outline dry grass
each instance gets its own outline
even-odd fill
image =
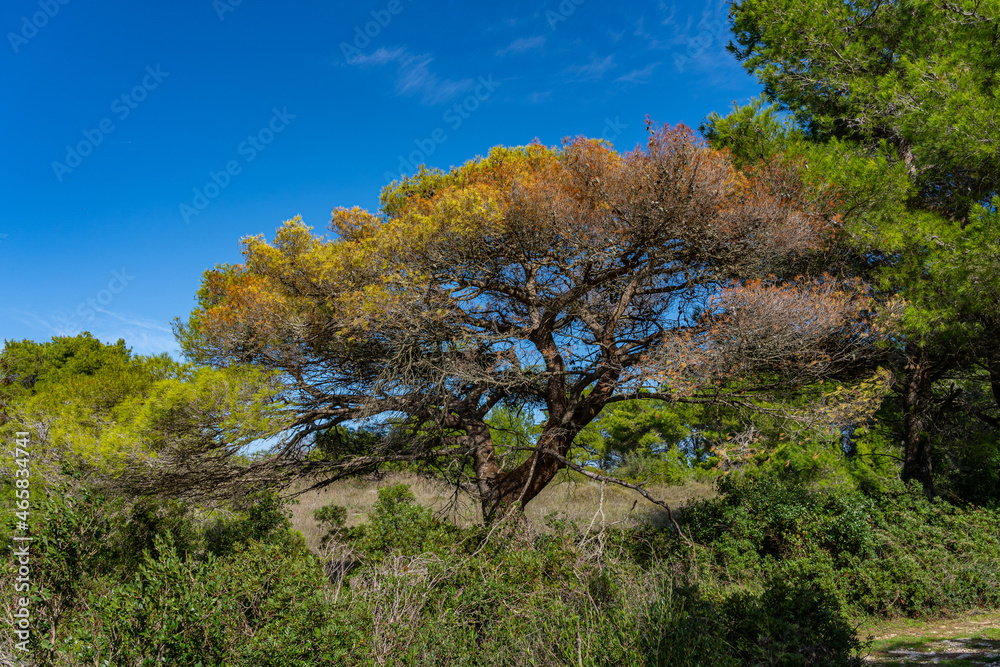
[[[298,497],[298,503],[291,507],[293,528],[302,532],[309,547],[316,551],[319,547],[322,531],[312,515],[315,510],[330,503],[347,508],[347,526],[354,526],[366,521],[377,498],[378,489],[400,483],[409,485],[420,505],[429,508],[458,525],[465,527],[482,522],[478,502],[465,492],[456,493],[454,488],[439,480],[412,473],[394,473],[378,477],[370,477],[339,481],[321,490],[307,493]],[[667,520],[666,512],[630,490],[607,484],[602,491],[601,484],[576,476],[562,475],[525,507],[525,515],[536,529],[545,530],[545,517],[553,515],[581,525],[599,527],[621,522],[636,524],[644,523],[663,525]],[[668,503],[675,511],[694,501],[715,496],[714,484],[691,480],[680,486],[651,485],[646,488],[655,497]]]

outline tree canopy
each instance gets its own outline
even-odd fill
[[[286,222],[270,243],[259,237],[244,239],[244,262],[206,272],[196,311],[177,329],[186,352],[196,360],[223,367],[248,362],[281,374],[296,421],[274,460],[331,479],[387,462],[433,459],[470,462],[486,516],[514,502],[528,503],[565,465],[577,434],[608,405],[633,398],[753,406],[765,394],[855,370],[860,359],[876,353],[877,333],[864,289],[826,274],[805,275],[843,227],[834,196],[804,179],[800,160],[778,156],[750,172],[738,170],[727,152],[710,149],[686,128],[651,127],[648,146],[622,155],[600,140],[574,139],[555,149],[537,145],[493,149],[488,156],[449,171],[425,170],[384,190],[379,215],[354,208],[334,210],[329,236],[314,236],[299,218]],[[544,415],[536,439],[514,466],[501,468],[487,417],[503,405],[523,406]],[[316,437],[337,425],[365,422],[384,433],[378,445],[367,452],[312,456]]]
[[[146,356],[132,354],[123,341],[106,345],[86,332],[78,336],[57,337],[48,342],[8,341],[0,352],[0,433],[12,437],[17,430],[33,432],[34,455],[52,470],[70,469],[124,493],[168,492],[173,494],[206,495],[231,491],[254,470],[231,465],[247,447],[285,425],[283,406],[275,398],[280,388],[269,375],[245,366],[214,369],[181,364],[164,355]]]
[[[998,217],[1000,170],[1000,114],[997,46],[1000,5],[993,1],[934,2],[930,0],[842,2],[827,0],[794,3],[783,0],[740,0],[730,7],[734,38],[729,48],[764,85],[766,97],[791,114],[794,123],[784,126],[760,106],[709,121],[709,136],[717,146],[729,145],[752,160],[796,142],[811,142],[813,152],[838,154],[846,165],[866,163],[878,154],[906,170],[910,190],[897,193],[875,226],[850,230],[859,257],[858,270],[885,294],[900,296],[906,310],[897,330],[896,392],[883,423],[896,423],[895,435],[903,444],[903,477],[920,481],[929,494],[935,492],[935,465],[950,473],[969,466],[968,453],[986,438],[997,448],[1000,363],[998,359]],[[751,139],[753,128],[764,129],[769,142]],[[957,431],[949,414],[967,426]]]

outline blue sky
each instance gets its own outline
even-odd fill
[[[725,4],[579,0],[485,3],[408,0],[266,2],[262,0],[180,0],[146,5],[115,0],[6,0],[0,15],[5,42],[0,46],[0,131],[3,159],[0,165],[0,339],[43,339],[88,330],[108,342],[122,337],[137,353],[177,352],[169,322],[190,313],[203,271],[219,263],[240,261],[239,238],[260,233],[270,237],[282,221],[299,214],[321,232],[334,207],[356,205],[375,210],[381,188],[393,177],[422,163],[445,169],[486,153],[493,145],[521,145],[536,139],[553,146],[568,136],[604,137],[624,151],[644,141],[644,119],[697,126],[705,116],[757,95],[760,89],[724,49],[728,39]]]

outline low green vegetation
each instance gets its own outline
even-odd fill
[[[515,516],[490,526],[459,527],[418,504],[407,485],[383,486],[366,520],[348,528],[342,507],[330,504],[313,512],[324,537],[321,548],[309,551],[301,534],[291,528],[287,506],[267,495],[212,506],[109,498],[80,485],[46,486],[35,518],[37,591],[33,599],[37,631],[30,647],[42,665],[484,665],[856,665],[868,649],[859,618],[922,617],[1000,605],[996,563],[1000,562],[1000,512],[931,502],[917,490],[901,488],[875,493],[804,486],[769,473],[720,476],[718,497],[696,502],[683,511],[683,537],[670,528],[635,521],[598,530],[554,515],[543,532]]]
[[[720,497],[694,505],[685,511],[685,523],[692,539],[707,548],[697,551],[700,565],[711,577],[737,586],[769,577],[810,583],[828,592],[854,615],[924,615],[956,612],[976,607],[1000,607],[1000,538],[998,532],[1000,512],[929,501],[920,491],[902,486],[868,495],[855,490],[809,488],[770,477],[729,477],[719,479]]]
[[[31,648],[41,664],[338,665],[411,664],[497,665],[564,664],[742,664],[751,659],[776,665],[808,643],[814,654],[808,664],[843,664],[860,644],[832,596],[807,585],[762,579],[759,590],[728,594],[687,581],[681,560],[637,556],[632,545],[638,535],[626,532],[592,536],[563,524],[552,534],[534,535],[518,522],[498,526],[491,536],[481,527],[462,529],[436,519],[429,510],[414,504],[407,486],[382,488],[369,522],[344,530],[341,513],[331,509],[318,514],[331,531],[325,558],[309,552],[274,502],[265,499],[225,519],[178,512],[172,505],[124,507],[101,498],[60,488],[40,521],[36,637]],[[672,540],[653,531],[642,540]]]

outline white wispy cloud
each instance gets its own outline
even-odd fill
[[[605,58],[593,57],[589,63],[582,65],[575,65],[568,67],[565,71],[572,79],[579,80],[600,80],[606,72],[615,66],[614,59],[614,55],[610,55]]]
[[[636,69],[626,74],[615,79],[615,83],[630,83],[635,84],[646,83],[652,75],[655,70],[661,63],[659,62],[654,62],[641,69]]]
[[[508,54],[519,54],[544,47],[546,40],[546,36],[538,36],[517,39],[506,47],[496,52],[496,56],[504,56]]]
[[[432,72],[429,67],[434,58],[428,54],[411,54],[406,48],[397,48],[391,49],[381,48],[369,55],[363,54],[356,57],[352,63],[363,66],[382,66],[392,64],[397,65],[397,76],[395,88],[397,94],[407,96],[419,95],[424,103],[435,104],[447,101],[470,89],[474,83],[473,79],[454,80],[443,78]]]
[[[676,7],[672,5],[669,7],[669,11],[664,11],[667,13],[666,17],[661,20],[661,25],[672,25],[675,21],[676,13]],[[667,9],[661,6],[661,10]]]
[[[383,65],[394,61],[406,55],[405,49],[401,48],[390,49],[380,48],[370,55],[362,53],[354,57],[350,64],[365,65]]]
[[[632,34],[636,37],[646,37],[647,35],[645,28],[645,17],[640,17],[635,24],[635,28]]]

